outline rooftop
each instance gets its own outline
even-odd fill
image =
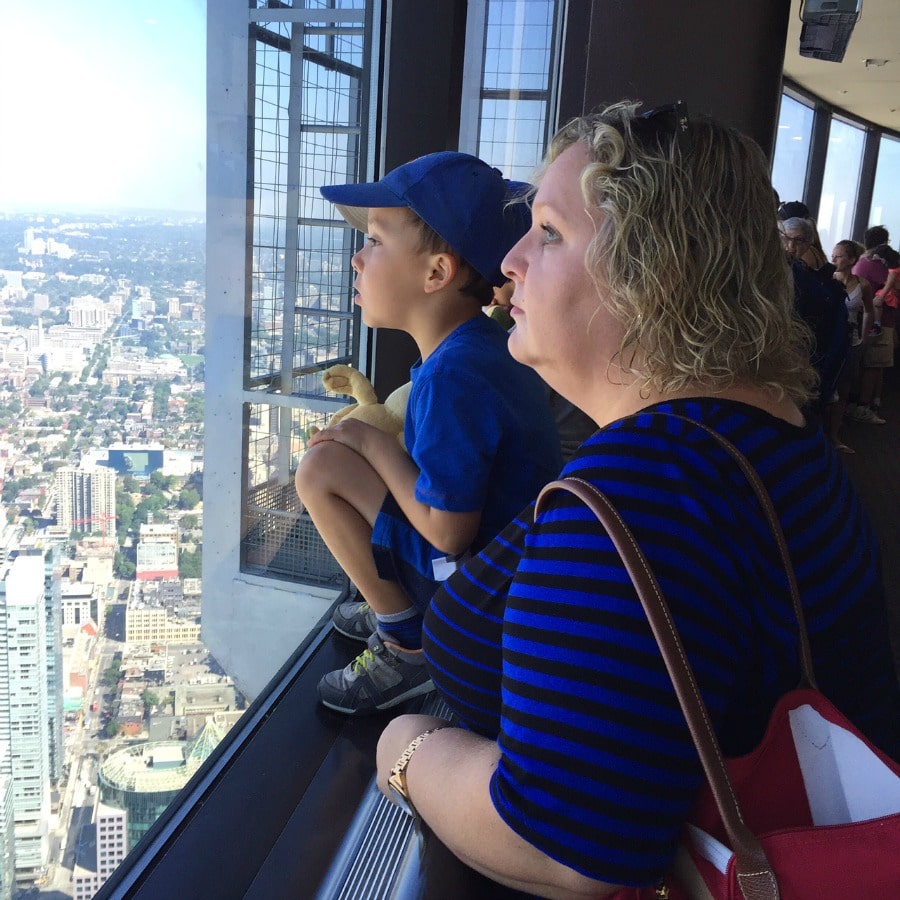
[[[179,790],[183,787],[222,739],[228,729],[223,720],[212,716],[194,742],[168,741],[149,742],[127,748],[110,755],[102,764],[100,770],[101,783],[105,783],[114,788],[140,793],[152,793]]]

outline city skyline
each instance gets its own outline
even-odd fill
[[[0,446],[5,522],[0,534],[0,644],[0,768],[0,900],[13,900],[17,886],[88,900],[214,745],[202,726],[215,713],[218,737],[240,716],[245,702],[200,640],[203,402],[203,223],[190,215],[134,215],[126,212],[0,215]],[[129,775],[132,743],[147,748],[173,790],[149,805],[145,794],[114,775]],[[15,691],[24,692],[24,672],[39,687],[41,705],[3,716]],[[20,575],[27,566],[34,570],[26,584]]]
[[[4,139],[0,146],[0,214],[16,211],[91,210],[152,210],[201,213],[205,210],[206,128],[206,0],[98,0],[89,4],[60,0],[44,0],[34,7],[7,1],[0,3],[0,121]]]

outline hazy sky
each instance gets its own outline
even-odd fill
[[[88,209],[118,207],[203,211],[205,200],[205,0],[39,0],[30,4],[16,0],[0,0],[0,210],[51,210],[56,207]]]

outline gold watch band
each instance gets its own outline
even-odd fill
[[[405,749],[391,769],[389,777],[389,784],[395,790],[409,803],[409,795],[406,780],[406,769],[414,753],[418,748],[431,734],[449,727],[451,723],[446,723],[425,731],[413,739]]]

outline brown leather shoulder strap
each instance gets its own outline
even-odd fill
[[[571,477],[551,482],[541,492],[537,500],[536,517],[552,492],[562,490],[575,495],[594,513],[609,535],[628,572],[644,609],[668,671],[734,852],[739,876],[756,878],[762,873],[768,876],[762,880],[774,886],[774,894],[759,894],[760,900],[777,900],[779,895],[774,875],[763,850],[755,836],[745,824],[727,772],[726,766],[707,711],[666,602],[643,553],[626,525],[608,498],[587,481]]]

